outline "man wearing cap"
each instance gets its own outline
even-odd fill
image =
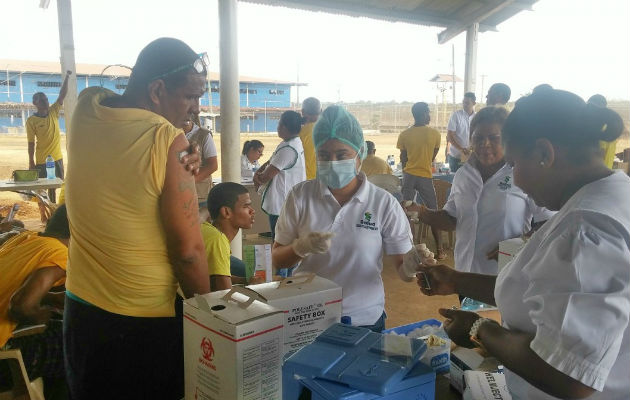
[[[384,329],[385,322],[384,303],[384,289],[381,274],[383,267],[383,254],[390,256],[395,266],[400,270],[403,255],[411,249],[411,233],[407,219],[401,207],[392,195],[369,182],[364,174],[359,172],[366,148],[361,128],[355,117],[339,106],[330,106],[323,113],[314,127],[312,136],[317,154],[317,179],[299,183],[289,192],[277,222],[275,240],[272,251],[272,261],[274,268],[288,268],[299,262],[296,272],[314,273],[335,282],[343,288],[343,315],[350,317],[353,325],[364,326],[379,332]]]
[[[182,129],[190,114],[199,114],[199,99],[205,91],[207,56],[199,55],[183,42],[170,38],[161,38],[150,43],[139,54],[123,96],[99,87],[91,87],[81,92],[73,118],[68,152],[71,159],[66,184],[66,200],[72,238],[69,248],[64,321],[64,345],[67,379],[71,399],[151,398],[178,399],[183,397],[183,337],[181,316],[176,318],[175,299],[178,285],[186,298],[209,292],[208,268],[200,228],[194,178],[179,161],[191,149]]]
[[[302,105],[302,115],[304,119],[304,123],[299,134],[304,149],[304,153],[306,173],[306,180],[316,179],[316,156],[312,136],[313,128],[321,112],[321,105],[319,100],[313,96],[305,99]]]
[[[397,143],[397,147],[400,151],[400,157],[403,168],[403,181],[402,192],[404,200],[415,200],[417,192],[425,206],[431,209],[437,209],[437,200],[432,179],[432,164],[439,150],[441,142],[441,134],[436,130],[429,127],[430,115],[428,104],[424,102],[417,102],[412,107],[412,114],[414,118],[414,125],[400,134]],[[438,260],[444,259],[445,255],[441,246],[441,240],[438,230],[432,227],[431,231],[436,243]]]

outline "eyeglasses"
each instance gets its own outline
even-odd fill
[[[186,64],[173,69],[165,73],[159,75],[153,78],[152,81],[163,78],[167,76],[183,70],[191,67],[198,73],[202,73],[204,70],[204,68],[209,66],[209,58],[206,52],[197,54],[198,58],[197,57],[193,63]]]
[[[497,144],[501,142],[501,136],[499,135],[493,135],[483,136],[473,135],[472,137],[472,141],[474,145],[480,145],[485,143],[486,139],[492,144]]]

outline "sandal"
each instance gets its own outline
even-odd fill
[[[445,253],[444,249],[439,249],[437,252],[435,259],[439,261],[445,260],[447,258],[447,254]]]

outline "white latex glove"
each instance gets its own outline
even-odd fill
[[[321,254],[328,252],[331,245],[331,239],[334,235],[334,233],[328,232],[311,232],[307,235],[296,239],[292,242],[291,246],[294,252],[299,256],[303,258],[312,253]]]
[[[417,266],[421,264],[432,265],[436,264],[436,260],[434,258],[434,254],[430,251],[428,249],[424,243],[416,245],[408,252],[403,256],[403,261],[402,268],[405,275],[410,278],[414,278],[417,273]]]

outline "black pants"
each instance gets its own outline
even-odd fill
[[[99,308],[84,304],[66,297],[64,320],[64,349],[67,380],[71,399],[180,399],[184,396],[183,355],[183,325],[181,317],[147,318],[131,317],[110,313]]]
[[[55,161],[55,175],[59,178],[64,179],[64,170],[63,159],[58,159],[60,160]],[[36,164],[35,167],[39,172],[39,178],[47,178],[46,164]],[[56,203],[56,189],[49,189],[48,192],[49,198],[51,202]]]

